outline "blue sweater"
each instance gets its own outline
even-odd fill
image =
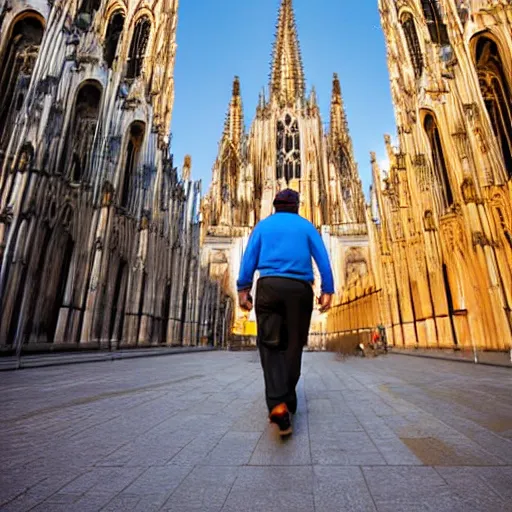
[[[284,277],[297,279],[312,283],[314,279],[312,261],[313,257],[320,272],[322,282],[321,293],[334,293],[333,275],[326,248],[320,235],[312,223],[297,214],[283,212],[279,212],[268,217],[257,224],[250,237],[247,247],[243,256],[237,287],[239,291],[248,289],[252,287],[254,273],[257,269],[262,277]]]

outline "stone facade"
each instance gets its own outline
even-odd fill
[[[388,337],[397,346],[505,350],[511,348],[512,258],[512,4],[505,0],[399,0],[380,0],[381,19],[387,45],[392,94],[398,130],[398,141],[395,148],[386,136],[390,167],[384,176],[373,157],[374,188],[372,252],[376,265],[376,284],[381,294],[359,302],[359,316],[364,317],[365,307],[378,312],[374,319],[388,325]],[[330,326],[331,333],[346,330],[344,315],[337,311]]]
[[[214,165],[211,188],[202,203],[203,227],[203,262],[211,266],[214,277],[222,283],[224,293],[232,298],[236,297],[236,282],[243,252],[251,230],[257,222],[271,214],[273,210],[272,202],[276,193],[285,188],[292,188],[301,194],[300,214],[310,220],[321,232],[333,260],[338,302],[353,289],[373,289],[371,260],[368,248],[367,215],[364,196],[355,161],[338,76],[334,75],[332,93],[329,132],[325,134],[314,89],[306,95],[305,81],[291,0],[282,0],[279,15],[268,96],[265,92],[261,93],[255,116],[248,133],[245,132],[240,80],[235,78],[217,160]],[[234,329],[235,334],[254,334],[254,313],[249,316],[235,308]],[[312,330],[323,330],[325,315],[314,314]],[[315,290],[319,295],[319,279]]]
[[[200,226],[199,219],[200,183],[190,180],[190,158],[186,158],[180,174],[173,164],[169,138],[174,91],[173,75],[176,46],[177,0],[151,2],[87,0],[35,0],[19,1],[5,0],[0,15],[0,298],[0,349],[65,347],[142,346],[162,344],[196,344],[204,336],[218,335],[212,331],[220,312],[218,285],[209,281],[199,259]]]

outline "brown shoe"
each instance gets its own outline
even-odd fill
[[[274,407],[270,413],[269,418],[270,422],[277,424],[279,428],[279,432],[281,436],[286,436],[292,434],[291,420],[289,411],[287,405],[284,403],[282,403],[275,407]]]

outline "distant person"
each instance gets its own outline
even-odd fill
[[[265,380],[266,398],[270,421],[278,425],[281,436],[292,434],[291,414],[295,414],[297,407],[296,387],[300,377],[303,347],[307,344],[313,306],[314,293],[312,287],[314,279],[312,258],[316,261],[321,277],[321,296],[319,300],[321,311],[326,311],[331,305],[334,290],[333,275],[327,251],[320,235],[312,223],[299,215],[299,193],[287,188],[277,194],[274,201],[275,213],[257,224],[252,232],[243,257],[238,281],[239,303],[242,310],[251,311],[253,306],[250,292],[255,271],[259,270],[260,276],[257,284],[255,309],[258,333],[257,341]]]

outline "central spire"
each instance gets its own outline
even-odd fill
[[[271,99],[275,99],[281,106],[288,105],[293,105],[297,99],[303,99],[305,94],[305,84],[304,75],[292,4],[292,0],[282,0],[277,27],[277,32],[274,47],[270,89],[271,89]]]

